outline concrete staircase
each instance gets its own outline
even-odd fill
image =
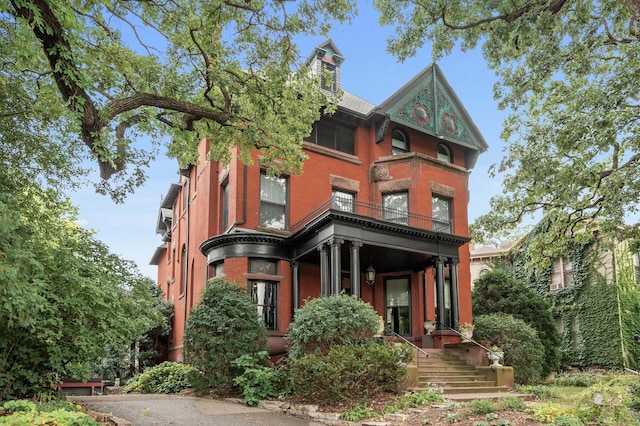
[[[449,355],[442,349],[421,349],[430,356],[416,350],[413,365],[418,366],[418,388],[424,389],[431,385],[435,385],[442,388],[445,395],[460,394],[492,394],[510,391],[507,386],[497,386],[495,380],[488,380],[484,374],[471,365],[455,356]]]

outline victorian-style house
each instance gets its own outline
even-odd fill
[[[432,335],[436,348],[460,339],[447,328],[457,329],[460,323],[472,321],[468,235],[468,179],[478,157],[488,146],[438,66],[432,63],[378,106],[370,103],[340,87],[344,58],[331,40],[317,47],[308,58],[309,67],[323,77],[322,90],[343,92],[337,112],[316,122],[303,147],[308,157],[301,175],[270,177],[258,166],[245,166],[235,155],[228,166],[207,159],[208,143],[200,143],[200,163],[182,171],[177,182],[171,185],[160,206],[157,229],[163,238],[150,263],[158,266],[158,282],[167,298],[173,302],[175,311],[169,358],[181,361],[183,329],[190,309],[196,305],[207,280],[218,276],[244,284],[270,334],[270,350],[273,355],[284,350],[283,338],[295,312],[308,299],[344,292],[372,304],[391,330],[421,345],[425,321],[438,321],[438,328]]]

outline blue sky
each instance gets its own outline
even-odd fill
[[[162,155],[150,166],[148,182],[127,198],[125,204],[114,204],[109,197],[94,194],[93,187],[88,186],[70,195],[80,212],[79,217],[81,225],[96,230],[96,237],[108,245],[113,252],[124,258],[135,261],[143,274],[156,279],[156,268],[148,264],[155,249],[161,242],[160,236],[155,233],[159,203],[171,184],[178,181],[178,163]],[[330,37],[345,57],[341,70],[341,84],[344,89],[374,104],[379,104],[431,63],[431,49],[427,45],[414,57],[402,63],[386,52],[386,40],[393,32],[393,28],[380,26],[377,21],[377,12],[362,1],[359,14],[350,25],[339,25],[330,32]],[[489,150],[481,155],[470,176],[470,196],[469,215],[470,221],[489,211],[489,198],[502,190],[499,179],[489,179],[488,166],[500,161],[504,144],[499,137],[506,112],[499,111],[493,96],[493,86],[496,81],[495,75],[488,69],[480,51],[476,50],[469,52],[456,51],[438,62],[447,80],[458,96],[489,145]],[[302,60],[306,59],[314,47],[325,41],[324,37],[307,37],[298,40]]]

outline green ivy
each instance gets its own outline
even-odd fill
[[[510,268],[515,278],[524,282],[550,302],[553,317],[561,321],[564,327],[561,334],[563,351],[566,355],[565,363],[581,367],[596,365],[612,368],[622,368],[625,364],[625,359],[634,361],[630,364],[635,365],[635,344],[632,335],[640,333],[640,291],[636,285],[632,260],[628,250],[616,243],[594,238],[584,242],[575,241],[570,243],[563,259],[572,262],[572,282],[570,286],[556,290],[550,290],[552,268],[550,264],[542,265],[533,263],[529,253],[529,243],[534,236],[544,233],[553,219],[553,215],[546,215],[516,249],[512,250],[509,257]],[[598,270],[604,255],[614,253],[614,285],[608,284]]]

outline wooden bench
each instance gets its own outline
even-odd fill
[[[90,395],[94,396],[96,392],[96,387],[102,394],[103,382],[101,381],[92,381],[82,382],[70,381],[68,382],[64,382],[58,383],[58,393],[61,394],[63,393],[63,389],[70,389],[79,388],[83,389],[86,388],[90,388]]]

